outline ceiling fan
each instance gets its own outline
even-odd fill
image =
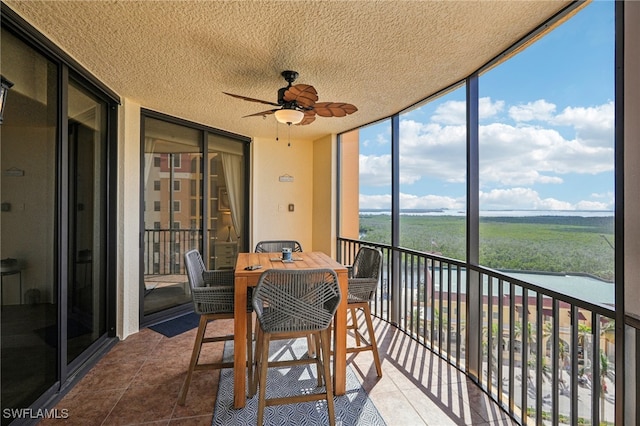
[[[298,72],[289,70],[280,73],[289,85],[278,90],[278,94],[277,103],[243,96],[225,92],[226,95],[252,102],[260,103],[279,107],[274,109],[264,111],[242,117],[263,116],[274,114],[279,122],[286,124],[293,124],[306,125],[311,123],[316,120],[316,115],[323,117],[343,117],[357,111],[357,108],[351,104],[340,102],[317,102],[318,96],[316,89],[312,85],[301,84],[291,85],[298,78]]]

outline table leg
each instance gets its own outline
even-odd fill
[[[234,329],[235,333],[234,340],[234,408],[243,408],[246,403],[246,380],[247,346],[246,342],[247,336],[247,332],[246,309],[242,308],[247,306],[247,277],[236,277],[234,285],[235,289],[234,306]]]
[[[346,392],[346,347],[347,305],[348,283],[348,276],[346,271],[337,273],[342,296],[342,299],[338,307],[335,315],[334,328],[334,395],[344,395]]]

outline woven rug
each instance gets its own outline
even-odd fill
[[[365,425],[387,425],[361,386],[356,374],[347,365],[346,388],[345,395],[334,397],[336,426]],[[316,365],[310,364],[285,368],[269,368],[266,388],[267,398],[310,393],[322,393],[325,387],[317,388]],[[233,369],[221,369],[218,393],[213,418],[213,425],[248,425],[255,426],[258,406],[258,394],[248,400],[244,409],[234,409],[233,404]],[[266,407],[264,417],[264,425],[329,425],[326,401],[309,402]],[[273,341],[270,348],[270,360],[280,360],[291,359],[293,354],[299,357],[307,352],[306,339]],[[233,342],[225,342],[224,360],[233,360]]]

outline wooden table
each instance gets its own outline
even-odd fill
[[[256,286],[260,276],[265,270],[274,269],[304,269],[327,268],[333,269],[337,274],[342,294],[342,298],[335,315],[334,326],[334,394],[339,395],[345,394],[346,388],[346,325],[348,281],[347,268],[322,252],[297,252],[292,254],[293,259],[301,259],[288,263],[270,259],[280,258],[281,253],[238,253],[235,271],[235,306],[246,306],[247,300],[247,288]],[[246,331],[247,324],[245,310],[236,308],[234,318],[234,407],[239,408],[244,407],[246,402],[246,364],[247,360]],[[263,265],[260,269],[250,271],[244,269],[250,265]]]

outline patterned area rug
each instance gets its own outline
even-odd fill
[[[383,419],[361,385],[355,373],[347,365],[346,388],[346,395],[334,397],[337,426],[366,425],[386,425]],[[310,364],[285,368],[269,368],[267,380],[267,398],[308,393],[322,393],[325,387],[317,388],[316,365]],[[248,399],[245,408],[237,410],[233,406],[233,369],[222,369],[220,375],[219,388],[213,418],[213,425],[256,425],[258,402],[258,396]],[[265,407],[264,425],[328,425],[326,400],[302,403]],[[307,352],[306,339],[272,342],[270,350],[270,360],[292,359],[292,353],[299,357]],[[225,342],[224,360],[233,360],[233,342]]]

